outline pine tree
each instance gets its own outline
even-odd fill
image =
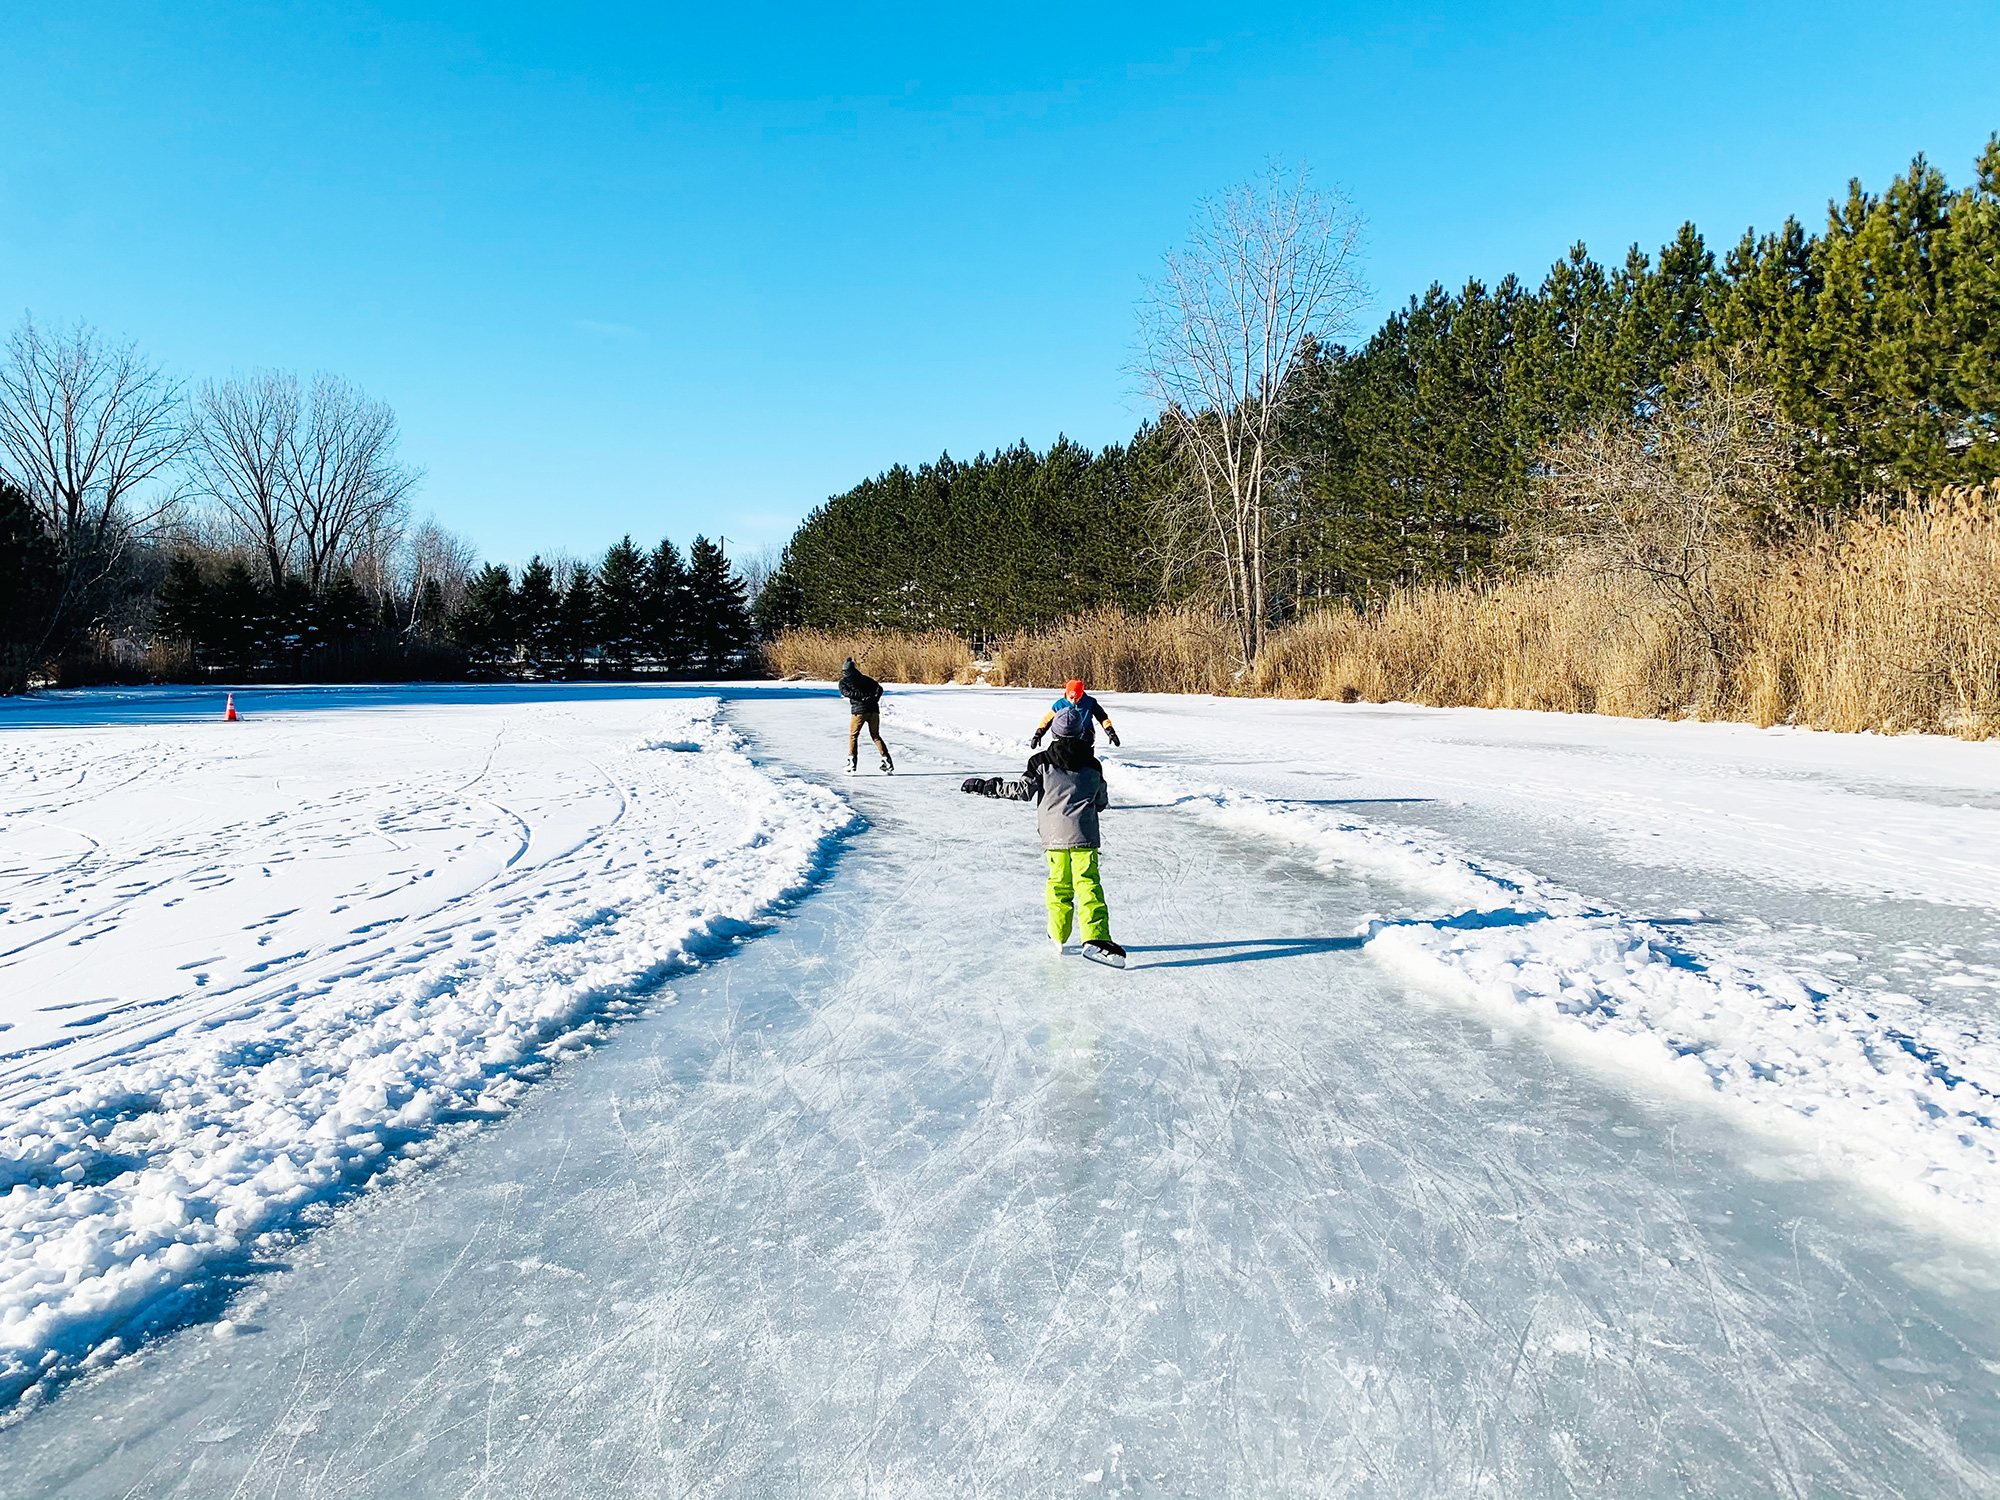
[[[541,668],[555,653],[560,624],[561,601],[552,569],[536,554],[524,570],[514,596],[516,629],[530,664]]]
[[[0,693],[12,695],[27,691],[31,676],[59,622],[64,583],[56,552],[21,490],[0,480]]]
[[[660,669],[669,672],[685,671],[689,657],[687,618],[689,599],[689,580],[686,566],[671,540],[663,538],[647,561],[643,592],[643,638],[645,652]]]
[[[518,640],[514,617],[513,579],[507,566],[488,563],[469,583],[465,600],[451,623],[453,632],[475,662],[498,665],[512,659]]]
[[[610,548],[598,570],[596,606],[599,639],[608,665],[618,672],[629,672],[636,658],[643,652],[646,629],[646,559],[627,536]]]
[[[198,556],[190,549],[182,548],[172,555],[166,576],[155,599],[154,629],[157,636],[189,643],[199,662],[206,651],[213,649],[209,628],[212,619],[207,586]]]
[[[563,594],[558,635],[558,652],[564,662],[566,675],[581,675],[598,646],[599,634],[596,591],[592,570],[583,564],[574,568]]]
[[[690,635],[696,667],[708,676],[720,675],[736,668],[754,638],[742,581],[735,576],[720,546],[698,535],[691,544],[689,556]]]

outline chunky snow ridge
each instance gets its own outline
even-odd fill
[[[1553,1042],[1623,1075],[1727,1111],[1942,1228],[1984,1240],[2000,1207],[2000,1029],[1962,1014],[1898,1014],[1878,998],[1831,983],[1823,990],[1771,965],[1747,961],[1701,942],[1698,910],[1678,914],[1687,926],[1641,920],[1597,904],[1525,869],[1472,856],[1440,840],[1296,801],[1250,793],[1172,768],[1102,756],[1113,790],[1141,800],[1173,803],[1205,821],[1288,840],[1328,864],[1385,880],[1416,898],[1412,909],[1369,921],[1364,949],[1376,963],[1408,982],[1542,1030]],[[1028,745],[976,728],[943,722],[897,707],[895,721],[909,729],[971,743],[1011,759],[1026,756]]]
[[[805,883],[853,814],[830,792],[753,766],[711,697],[671,701],[637,740],[595,749],[594,812],[568,847],[534,850],[538,808],[488,795],[494,837],[460,842],[487,877],[422,900],[405,893],[449,884],[451,866],[408,831],[408,810],[430,786],[389,779],[374,823],[396,852],[421,854],[406,882],[382,881],[376,923],[360,922],[369,892],[334,906],[285,958],[232,968],[229,981],[150,1001],[154,1020],[101,1046],[58,1035],[20,1050],[22,1030],[0,1025],[0,1103],[0,1401],[10,1401],[64,1371],[114,1358],[213,1277],[255,1253],[257,1239],[398,1162],[438,1149],[450,1126],[502,1109],[564,1052],[585,1043],[651,983],[722,945]],[[0,989],[41,979],[41,995],[73,993],[23,965],[64,942],[41,946],[18,902],[0,951]],[[238,852],[250,878],[272,875],[280,836],[247,834]],[[82,940],[98,931],[115,940],[119,903],[89,909],[85,890]],[[545,724],[538,775],[579,755]],[[18,811],[35,790],[18,759],[0,778]],[[495,745],[534,717],[488,710]],[[224,879],[207,849],[190,862],[188,881]],[[243,743],[284,732],[275,719],[242,725]]]

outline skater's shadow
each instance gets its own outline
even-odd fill
[[[1146,961],[1144,967],[1191,967],[1310,956],[1315,954],[1358,949],[1367,939],[1359,935],[1335,938],[1294,938],[1144,946],[1132,946],[1126,951],[1133,955],[1164,953],[1197,953],[1203,956]]]

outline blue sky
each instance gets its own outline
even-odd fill
[[[1717,246],[1796,211],[1812,225],[1851,175],[1878,188],[1923,150],[1958,184],[2000,117],[2000,6],[1811,4],[1370,6],[787,6],[144,4],[110,1],[11,15],[0,41],[0,312],[96,323],[190,377],[261,366],[340,372],[396,406],[408,456],[429,471],[417,503],[500,560],[706,531],[748,546],[781,541],[808,508],[886,465],[1069,435],[1092,446],[1126,437],[1144,414],[1126,371],[1139,281],[1182,234],[1195,200],[1281,157],[1345,187],[1367,218],[1368,324],[1428,282],[1539,273],[1579,237],[1603,258],[1658,244],[1691,217]]]

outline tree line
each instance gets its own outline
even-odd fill
[[[671,541],[664,539],[648,554],[626,537],[609,549],[599,565],[551,565],[536,556],[515,579],[506,566],[489,564],[472,578],[452,628],[476,663],[492,668],[515,664],[538,675],[575,676],[588,672],[722,675],[742,666],[755,641],[744,581],[735,574],[721,546],[698,534],[684,559]]]
[[[794,624],[944,630],[970,637],[1025,628],[1101,603],[1143,612],[1169,601],[1174,586],[1154,544],[1149,497],[1160,485],[1159,469],[1169,461],[1160,433],[1148,429],[1128,444],[1093,452],[1062,439],[1040,454],[1023,444],[965,463],[945,456],[914,469],[898,466],[815,509],[800,526],[756,603],[757,624],[767,636]]]
[[[1166,334],[1147,354],[1160,416],[1127,445],[1095,454],[1062,440],[1044,456],[1021,445],[993,457],[892,470],[829,500],[809,515],[785,552],[759,616],[763,626],[947,628],[968,634],[1045,624],[1085,609],[1211,599],[1243,623],[1246,660],[1266,628],[1328,603],[1364,604],[1403,584],[1494,577],[1524,563],[1518,537],[1531,526],[1565,441],[1613,428],[1643,434],[1714,386],[1718,366],[1768,399],[1729,410],[1770,410],[1766,436],[1783,431],[1787,458],[1764,520],[1829,513],[2000,476],[2000,136],[1994,137],[1959,190],[1921,156],[1879,196],[1853,182],[1814,235],[1793,218],[1773,232],[1747,231],[1719,257],[1691,223],[1652,256],[1635,247],[1609,267],[1577,245],[1533,285],[1513,276],[1415,295],[1363,341],[1342,341],[1353,300],[1351,213],[1286,183],[1207,204],[1189,249],[1169,259],[1147,327]],[[1226,328],[1202,317],[1249,277],[1260,319]],[[1068,555],[1108,561],[1060,570]]]
[[[25,317],[0,358],[0,692],[18,692],[38,679],[71,683],[259,673],[334,679],[738,670],[753,644],[743,585],[719,547],[698,536],[685,562],[669,541],[645,557],[626,538],[595,564],[530,562],[517,583],[506,567],[479,567],[471,544],[429,521],[412,524],[408,502],[423,476],[400,458],[398,424],[392,409],[336,376],[267,371],[187,387],[129,347],[110,343],[85,325],[51,332]]]

